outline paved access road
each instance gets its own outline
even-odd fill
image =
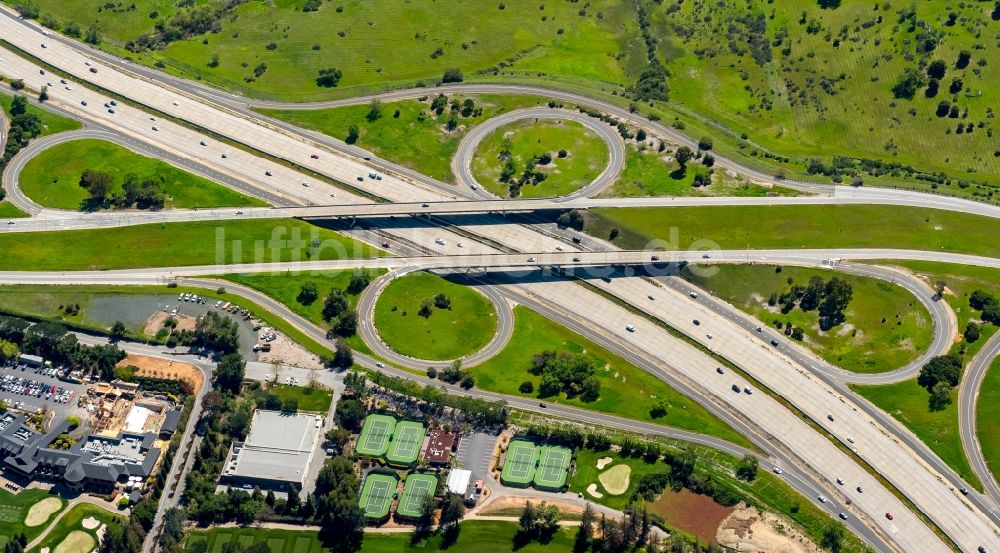
[[[983,346],[967,367],[959,388],[958,406],[959,410],[959,428],[964,452],[972,468],[990,496],[994,498],[1000,498],[1000,487],[983,454],[977,431],[977,410],[978,395],[987,372],[1000,355],[1000,333],[996,333]]]

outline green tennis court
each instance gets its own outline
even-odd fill
[[[571,461],[571,451],[565,447],[543,446],[539,448],[538,463],[534,477],[534,483],[537,488],[548,490],[559,490],[566,482]]]
[[[506,485],[525,487],[531,483],[534,475],[537,456],[537,448],[533,443],[523,440],[516,440],[510,442],[501,474],[501,481]]]
[[[386,474],[376,473],[370,473],[365,480],[359,501],[359,505],[368,518],[381,519],[388,515],[397,484],[397,478]]]
[[[395,428],[396,422],[394,418],[388,415],[372,414],[367,417],[358,441],[356,447],[356,451],[360,454],[378,457],[384,455],[389,447],[390,438]]]
[[[436,476],[432,474],[422,473],[411,473],[406,479],[402,496],[396,510],[397,514],[407,517],[414,518],[420,517],[421,509],[426,497],[432,497],[437,487],[438,481]]]
[[[396,424],[386,458],[389,463],[399,466],[409,466],[416,462],[423,444],[426,431],[424,425],[418,422],[410,421],[402,421]]]

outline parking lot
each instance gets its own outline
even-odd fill
[[[79,411],[77,404],[81,393],[85,392],[86,385],[66,382],[58,379],[55,375],[55,369],[43,367],[37,368],[18,364],[17,366],[4,366],[0,372],[0,399],[5,400],[10,407],[32,412],[43,409],[55,412],[60,417],[69,415]]]

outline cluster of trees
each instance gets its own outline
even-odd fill
[[[812,276],[806,285],[795,284],[789,277],[790,289],[781,293],[773,292],[767,301],[770,306],[780,305],[782,314],[787,314],[796,307],[805,312],[817,310],[819,315],[819,322],[821,329],[827,330],[845,322],[845,312],[853,296],[853,291],[851,285],[838,277],[834,277],[827,281],[818,276]],[[794,333],[794,328],[789,330]],[[801,340],[801,335],[796,337]]]
[[[181,7],[173,16],[166,20],[158,20],[153,30],[125,43],[127,49],[134,52],[141,52],[147,50],[160,48],[172,42],[211,32],[215,33],[221,31],[222,18],[245,0],[217,0],[206,3],[180,2]]]
[[[425,318],[429,318],[433,313],[434,308],[446,310],[451,310],[451,299],[446,295],[442,293],[438,293],[432,298],[426,298],[421,302],[421,306],[418,311],[418,315]]]
[[[652,23],[646,4],[640,3],[637,12],[639,26],[646,46],[648,65],[641,73],[631,91],[633,98],[637,101],[659,100],[664,101],[668,100],[669,87],[667,83],[668,72],[661,62],[657,50],[657,40],[649,30]]]
[[[327,88],[337,87],[342,77],[342,71],[336,68],[325,68],[319,70],[317,78],[315,80],[317,86]]]
[[[557,217],[556,221],[559,226],[567,228],[572,228],[579,231],[583,230],[585,223],[584,217],[581,211],[576,209],[572,209],[562,213]]]
[[[40,120],[37,114],[28,112],[28,105],[25,97],[18,95],[13,98],[9,111],[10,127],[7,133],[3,155],[0,161],[0,172],[4,169],[6,165],[20,150],[26,146],[31,139],[35,138],[40,134],[42,129]],[[4,199],[5,193],[0,187],[0,199]]]
[[[546,544],[550,542],[559,528],[560,513],[557,507],[542,501],[537,507],[528,500],[520,516],[518,529],[514,537],[514,550],[519,549],[532,542]]]
[[[583,402],[592,402],[599,398],[601,385],[592,360],[584,355],[565,352],[545,351],[535,355],[532,359],[529,372],[534,375],[542,377],[538,389],[539,397],[547,397],[563,393],[569,398],[579,397]]]
[[[118,208],[126,208],[134,206],[140,209],[160,209],[164,206],[165,200],[162,177],[140,177],[134,173],[129,173],[124,176],[120,193],[113,193],[115,184],[113,175],[106,172],[86,169],[81,174],[79,186],[87,190],[89,196],[84,202],[82,207],[87,210],[92,210],[110,206]]]
[[[429,367],[426,375],[430,378],[437,378],[444,382],[451,384],[459,383],[464,389],[471,389],[475,384],[475,380],[472,374],[463,368],[461,359],[456,359],[447,367],[439,371],[433,367]]]
[[[349,295],[358,295],[370,284],[370,276],[364,272],[356,272],[351,278],[345,289],[331,288],[325,299],[321,313],[323,318],[330,326],[327,332],[328,338],[337,337],[348,337],[357,334],[358,318],[356,310],[350,306]],[[318,299],[319,294],[317,286],[311,282],[302,284],[297,300],[303,305],[310,305]],[[347,359],[340,357],[337,362],[344,363]],[[351,363],[347,363],[336,366],[348,367]]]
[[[369,375],[374,384],[426,403],[424,407],[428,415],[437,416],[444,414],[446,408],[450,408],[461,413],[461,419],[476,427],[495,428],[506,424],[510,413],[509,408],[504,400],[489,401],[471,397],[446,394],[444,389],[429,384],[424,386],[420,385],[408,380],[376,372]]]
[[[982,290],[976,289],[970,296],[969,303],[972,308],[981,312],[980,317],[983,321],[995,325],[1000,326],[1000,301],[994,296]]]
[[[97,375],[104,380],[112,380],[115,375],[115,365],[126,357],[126,353],[113,344],[88,346],[79,343],[75,335],[68,332],[65,326],[51,321],[42,321],[32,324],[25,320],[13,317],[0,316],[0,356],[12,358],[22,353],[38,355],[50,360],[55,364],[63,364],[71,369]]]
[[[931,358],[920,370],[917,381],[919,385],[923,387],[930,393],[929,408],[933,411],[942,410],[952,402],[952,389],[958,385],[962,375],[964,362],[962,356],[957,354],[950,354]]]
[[[183,331],[178,335],[180,342],[193,347],[225,354],[234,353],[238,348],[238,323],[229,317],[214,311],[210,311],[197,320],[194,332]]]
[[[20,532],[14,536],[5,544],[3,553],[24,553],[26,547],[29,542],[23,532]]]

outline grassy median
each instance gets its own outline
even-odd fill
[[[713,276],[696,276],[689,270],[681,274],[687,279],[772,327],[792,325],[804,332],[800,344],[812,350],[829,362],[847,370],[863,373],[884,372],[902,367],[927,350],[932,338],[933,327],[930,312],[903,287],[880,280],[818,269],[764,265],[721,265],[707,268]],[[768,304],[771,294],[780,295],[790,290],[792,284],[806,286],[811,278],[820,277],[825,282],[835,276],[849,283],[853,292],[843,323],[825,331],[820,328],[817,310],[805,311],[798,307],[782,314],[780,306]]]
[[[69,210],[80,209],[89,196],[88,191],[80,185],[80,177],[85,169],[110,174],[115,182],[108,194],[120,194],[125,176],[131,172],[141,179],[151,178],[158,182],[165,197],[164,206],[170,208],[206,208],[228,206],[265,206],[263,201],[242,194],[202,177],[193,174],[156,159],[144,156],[110,142],[96,139],[83,139],[53,146],[31,159],[20,174],[20,186],[24,194],[44,207]]]
[[[740,206],[656,208],[618,208],[589,210],[586,232],[601,238],[608,238],[614,229],[618,230],[614,243],[626,249],[639,249],[648,247],[712,249],[827,248],[895,248],[944,251],[1000,257],[1000,246],[995,239],[997,219],[948,211],[894,206],[866,205],[817,205],[813,206]]]
[[[149,224],[118,228],[8,234],[0,235],[0,270],[95,270],[290,261],[368,258],[379,254],[378,250],[333,231],[291,219],[272,219],[268,220]]]
[[[648,421],[714,436],[749,447],[749,441],[691,399],[681,394],[659,379],[591,341],[523,306],[514,308],[515,326],[513,336],[505,348],[492,358],[470,369],[480,388],[505,394],[536,397],[541,377],[529,373],[533,356],[548,350],[584,355],[595,367],[601,386],[597,401],[585,402],[578,397],[566,400],[565,396],[544,398],[546,402],[561,403],[639,420]],[[532,382],[532,392],[520,392],[522,382]]]

